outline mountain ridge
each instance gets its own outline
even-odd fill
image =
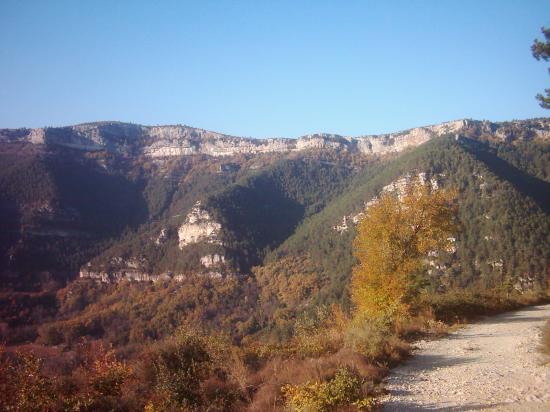
[[[354,137],[330,133],[318,133],[305,135],[297,138],[255,138],[234,136],[184,125],[173,125],[151,126],[111,121],[86,123],[71,126],[57,127],[6,129],[0,129],[0,143],[27,143],[50,146],[61,146],[86,151],[100,151],[104,150],[126,156],[141,155],[151,158],[181,156],[203,154],[219,157],[240,154],[277,153],[297,152],[315,149],[329,149],[342,150],[369,155],[381,155],[400,152],[408,148],[417,146],[435,137],[453,133],[480,135],[505,141],[520,139],[535,139],[550,140],[550,120],[542,118],[505,122],[495,122],[466,119],[455,120],[432,125],[422,126],[391,133],[372,135],[362,135]]]

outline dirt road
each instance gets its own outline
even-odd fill
[[[550,316],[550,305],[542,305],[496,316],[466,327],[440,340],[418,342],[414,356],[405,364],[392,370],[386,381],[390,394],[383,399],[383,411],[414,411],[427,410],[450,411],[550,411],[550,364],[543,365],[543,357],[536,351],[540,341],[540,328]]]

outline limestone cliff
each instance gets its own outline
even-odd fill
[[[187,215],[184,223],[178,229],[179,246],[181,250],[186,246],[194,243],[203,242],[217,244],[221,244],[221,241],[219,237],[221,229],[221,225],[212,219],[210,215],[202,206],[200,202],[197,202],[191,211]]]
[[[309,135],[294,139],[277,138],[267,139],[257,139],[232,136],[181,125],[171,126],[146,126],[114,122],[101,122],[54,128],[20,129],[0,129],[0,142],[25,142],[41,145],[57,145],[86,151],[105,150],[125,155],[140,155],[152,158],[157,158],[201,154],[213,156],[231,156],[239,154],[281,153],[312,150],[343,150],[373,155],[381,155],[400,152],[408,148],[415,147],[433,138],[446,134],[459,134],[471,137],[509,141],[525,139],[535,139],[550,140],[550,119],[536,119],[532,120],[499,123],[494,123],[486,121],[460,120],[412,129],[395,133],[349,137],[326,133]]]
[[[154,281],[169,279],[171,278],[170,274],[153,275],[147,272],[145,268],[147,262],[143,259],[132,258],[130,259],[124,259],[120,257],[115,257],[110,260],[109,265],[103,265],[96,267],[90,262],[80,269],[79,277],[82,278],[92,279],[107,283],[115,283],[123,280],[144,281]]]
[[[414,174],[409,173],[391,182],[382,188],[380,194],[387,193],[395,193],[400,199],[404,194],[407,186],[417,179],[421,184],[428,185],[433,190],[438,190],[445,175],[441,174],[434,176],[428,177],[425,172],[419,172]],[[363,210],[358,213],[343,216],[342,220],[337,224],[332,227],[332,229],[339,233],[347,232],[351,226],[356,226],[364,216],[369,207],[377,202],[380,196],[375,196],[375,197],[365,202]]]

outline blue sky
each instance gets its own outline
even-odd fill
[[[496,121],[548,116],[549,112],[538,107],[533,95],[550,86],[549,63],[535,61],[529,47],[543,25],[550,25],[550,1],[521,0],[345,1],[127,1],[77,0],[60,1],[0,0],[0,127],[31,127],[64,125],[100,120],[116,120],[147,124],[184,124],[236,135],[259,137],[294,136],[321,131],[352,135],[387,132],[461,118],[487,119]]]

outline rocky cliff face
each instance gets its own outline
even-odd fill
[[[197,202],[193,208],[188,214],[184,223],[178,229],[179,246],[181,250],[186,246],[194,243],[203,242],[215,244],[221,244],[221,241],[219,237],[221,229],[221,225],[212,219],[208,211],[202,208],[201,203]]]
[[[145,282],[154,282],[168,280],[183,281],[189,273],[200,274],[207,277],[218,278],[232,274],[226,270],[225,258],[220,248],[220,252],[206,252],[203,256],[190,258],[197,259],[197,268],[191,272],[187,269],[182,272],[175,269],[169,270],[162,273],[152,273],[147,258],[141,255],[137,256],[124,257],[117,255],[102,263],[92,260],[80,268],[79,277],[107,283],[115,283],[126,280]],[[200,243],[223,246],[221,238],[221,224],[215,221],[210,214],[202,205],[199,200],[193,206],[177,230],[178,246],[182,251],[188,247]],[[168,242],[171,235],[165,226],[156,236],[151,236],[150,241],[157,247],[161,247]]]
[[[365,136],[357,139],[360,152],[368,154],[376,154],[397,153],[411,147],[415,147],[433,138],[447,134],[457,134],[467,129],[472,124],[466,120],[458,120],[437,125],[415,128],[403,132],[380,135]]]
[[[413,174],[409,173],[391,182],[382,188],[380,195],[373,198],[365,202],[363,210],[358,213],[344,216],[340,222],[332,227],[333,230],[339,233],[343,233],[358,224],[361,219],[365,216],[365,212],[374,204],[379,201],[379,196],[385,193],[393,193],[400,198],[404,195],[408,186],[415,182],[418,182],[423,185],[427,185],[433,190],[438,190],[445,175],[440,174],[435,176],[428,177],[425,172],[420,172]]]
[[[92,279],[107,283],[113,282],[114,283],[124,280],[143,281],[157,281],[171,278],[170,274],[154,275],[149,274],[144,268],[146,261],[135,258],[128,259],[124,259],[120,257],[111,258],[109,265],[105,265],[101,267],[94,267],[91,262],[88,263],[80,269],[79,277],[82,278]]]
[[[224,263],[225,261],[225,257],[221,255],[217,254],[213,254],[209,255],[206,255],[202,257],[201,257],[200,261],[203,266],[207,268],[215,267],[220,265]]]
[[[314,134],[295,139],[255,139],[230,136],[181,125],[173,126],[146,126],[113,122],[102,122],[55,128],[19,129],[0,129],[0,142],[25,142],[42,145],[56,145],[89,151],[106,150],[125,155],[140,155],[155,158],[204,154],[212,156],[230,156],[238,154],[250,154],[335,149],[377,155],[400,152],[408,148],[417,146],[435,137],[450,133],[489,138],[505,141],[520,139],[537,139],[550,140],[550,119],[537,119],[526,121],[495,123],[484,121],[460,120],[429,126],[415,128],[401,132],[379,135],[368,135],[356,137],[347,137],[331,134]]]

